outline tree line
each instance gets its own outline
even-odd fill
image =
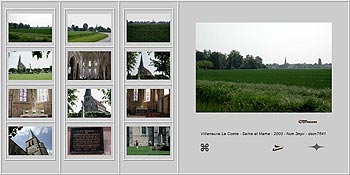
[[[239,51],[233,50],[228,54],[223,53],[204,49],[205,50],[201,51],[196,50],[196,69],[265,69],[267,68],[265,64],[263,64],[263,59],[259,56],[247,55],[244,57],[241,55]]]
[[[9,28],[20,29],[28,29],[32,28],[29,24],[17,23],[10,22],[9,24]],[[49,27],[48,25],[47,27]]]
[[[100,25],[101,26],[97,26],[97,25],[94,27],[89,27],[87,23],[84,23],[82,27],[81,28],[77,25],[74,25],[74,24],[70,27],[68,27],[68,31],[72,31],[70,30],[75,31],[95,31],[97,30],[99,32],[111,32],[111,28],[109,27],[105,28]]]

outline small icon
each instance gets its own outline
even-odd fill
[[[275,144],[272,150],[272,151],[276,151],[281,150],[284,148],[282,145],[277,145]]]
[[[313,148],[317,151],[319,148],[323,148],[324,146],[319,145],[316,143],[315,145],[311,146],[308,147]]]
[[[209,144],[207,143],[203,144],[205,143],[201,143],[201,149],[199,149],[203,152],[204,151],[208,152],[209,150]]]

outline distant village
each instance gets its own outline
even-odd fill
[[[317,59],[319,60],[313,64],[308,63],[302,63],[290,64],[287,62],[287,58],[285,58],[284,64],[279,64],[275,63],[271,64],[265,64],[268,69],[291,69],[308,68],[320,68],[331,69],[332,67],[332,63],[327,63],[323,64],[321,58]]]
[[[127,19],[127,23],[132,24],[167,24],[171,22],[169,21],[159,21],[157,22],[153,20],[151,21],[128,21]]]

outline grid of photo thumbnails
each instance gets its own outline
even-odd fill
[[[58,140],[60,145],[65,145],[65,160],[94,159],[114,159],[114,151],[117,151],[114,139],[114,134],[119,134],[115,128],[116,117],[123,117],[124,135],[122,145],[125,160],[140,159],[172,159],[173,97],[173,64],[173,9],[124,9],[123,22],[118,23],[124,27],[124,43],[120,43],[124,52],[118,68],[123,68],[122,79],[116,82],[117,71],[122,72],[115,67],[117,59],[115,39],[116,30],[114,9],[64,9],[64,31],[60,31],[64,38],[64,52],[59,63],[65,65],[56,65],[55,49],[59,38],[54,35],[59,26],[55,22],[55,9],[7,10],[7,68],[8,74],[6,82],[7,92],[7,124],[8,132],[7,159],[55,159],[55,134],[56,110],[61,111],[64,128],[63,132],[65,140]],[[64,76],[63,86],[64,94],[55,83],[55,78],[61,68],[60,76]],[[124,87],[119,97],[124,101],[118,106],[115,91],[119,86]],[[58,109],[55,102],[55,96],[66,104]],[[122,111],[125,115],[119,116],[116,112]]]

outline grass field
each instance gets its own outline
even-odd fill
[[[331,69],[265,69],[263,70],[197,70],[196,93],[196,104],[197,112],[332,112],[332,90]]]
[[[170,23],[160,24],[132,24],[128,23],[127,26],[127,42],[170,42]]]
[[[52,40],[52,29],[51,27],[49,28],[36,28],[22,29],[18,29],[10,28],[9,31],[9,42],[51,42]]]
[[[9,80],[52,80],[52,73],[41,73],[39,74],[9,74]]]
[[[127,147],[127,155],[170,155],[170,151],[164,151],[152,150],[151,147],[147,146],[139,146],[137,150],[136,147],[132,146],[128,146],[130,147]]]
[[[109,36],[107,34],[91,31],[68,31],[68,42],[96,42],[101,40]]]

